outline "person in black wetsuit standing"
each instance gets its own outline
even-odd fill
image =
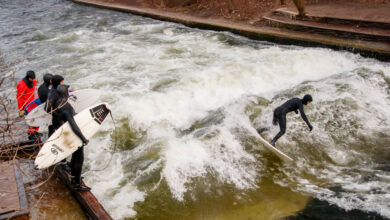
[[[45,106],[45,110],[50,114],[55,114],[54,112],[55,108],[53,108],[53,107],[55,103],[58,99],[57,87],[62,84],[64,84],[64,78],[60,75],[54,75],[51,80],[52,84],[52,88],[49,91],[47,99]],[[54,127],[53,122],[52,123],[48,128],[48,137],[50,137],[55,131],[55,130],[59,128],[59,125],[58,127]]]
[[[51,84],[52,86],[52,80],[51,82],[53,75],[51,74],[45,74],[43,77],[44,83],[40,85],[40,87],[38,89],[38,95],[41,102],[41,103],[45,103],[48,97],[48,95],[50,90],[49,88]]]
[[[45,107],[46,112],[50,113],[50,112],[54,110],[53,107],[58,98],[57,90],[56,90],[59,85],[64,84],[64,78],[60,75],[55,75],[51,77],[52,87],[49,91],[46,104]]]
[[[73,117],[76,114],[73,108],[68,102],[69,94],[68,90],[69,86],[67,85],[59,85],[56,90],[57,90],[58,99],[54,104],[52,108],[56,110],[53,113],[53,125],[57,130],[63,123],[69,122],[70,126],[73,131],[82,141],[82,145],[72,154],[71,163],[70,165],[71,169],[72,183],[74,188],[79,191],[87,191],[91,189],[86,186],[81,184],[81,175],[82,167],[84,159],[83,146],[87,145],[89,141],[83,135]]]
[[[309,128],[311,132],[313,128],[312,126],[308,120],[304,112],[303,105],[307,105],[311,103],[312,99],[311,95],[307,94],[301,99],[297,98],[293,98],[287,101],[283,104],[275,109],[274,111],[273,120],[273,124],[275,125],[279,124],[280,130],[278,134],[271,140],[270,144],[274,146],[275,146],[276,141],[282,136],[283,136],[286,131],[286,114],[293,111],[297,114],[298,114],[298,109],[300,113],[302,118],[306,123]],[[260,134],[265,131],[269,129],[267,128],[260,128],[256,130]]]

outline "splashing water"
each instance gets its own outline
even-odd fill
[[[349,53],[317,48],[288,47],[250,40],[228,33],[195,30],[178,25],[106,10],[77,5],[69,2],[44,0],[25,3],[7,0],[0,10],[0,50],[11,57],[24,56],[25,60],[18,74],[22,77],[26,69],[35,69],[40,80],[44,73],[62,74],[73,88],[99,88],[103,94],[101,99],[111,105],[117,125],[115,130],[112,122],[106,123],[86,148],[84,175],[93,192],[115,219],[134,218],[186,219],[201,218],[216,218],[231,219],[249,217],[280,218],[302,209],[310,196],[335,204],[347,210],[357,209],[376,213],[390,219],[389,158],[390,93],[390,65]],[[287,132],[277,143],[277,147],[295,160],[294,165],[288,166],[262,147],[257,138],[255,128],[271,124],[273,110],[289,98],[300,97],[307,93],[311,94],[315,101],[304,109],[315,130],[310,133],[301,118],[291,112],[287,117]],[[277,129],[265,135],[270,140]]]

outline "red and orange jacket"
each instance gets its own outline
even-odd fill
[[[31,87],[30,89],[24,81],[23,78],[17,85],[17,95],[18,109],[21,110],[25,108],[29,103],[35,99],[35,89],[37,82],[38,81],[34,80],[32,89]]]

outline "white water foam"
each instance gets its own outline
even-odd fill
[[[369,143],[379,138],[378,133],[385,136],[390,134],[390,113],[389,108],[390,104],[388,86],[381,74],[376,73],[368,68],[360,69],[334,76],[317,82],[308,83],[311,87],[315,88],[314,104],[306,111],[315,129],[309,134],[305,134],[304,124],[297,116],[288,124],[290,132],[277,142],[291,147],[291,142],[310,143],[310,148],[300,146],[294,146],[290,149],[285,148],[287,153],[299,155],[299,169],[285,171],[289,177],[294,176],[295,181],[283,180],[278,180],[280,184],[285,185],[298,183],[298,189],[304,192],[310,192],[318,198],[326,200],[348,210],[357,209],[379,213],[383,216],[389,217],[390,200],[388,195],[389,189],[388,183],[385,179],[379,180],[371,175],[383,172],[385,177],[390,173],[375,169],[378,165],[375,159],[379,155],[386,156],[387,149],[382,144]],[[316,177],[312,179],[303,178],[305,173],[309,173]],[[341,187],[341,192],[328,189],[334,187]],[[312,146],[319,146],[313,150]],[[367,168],[372,169],[368,173]],[[380,70],[385,71],[386,67]]]
[[[182,201],[185,193],[191,190],[189,185],[193,178],[203,177],[209,172],[215,173],[219,182],[235,185],[238,189],[255,188],[255,180],[260,169],[254,163],[254,159],[243,147],[229,129],[241,124],[244,116],[242,109],[238,112],[233,111],[230,115],[238,115],[238,119],[229,118],[219,127],[208,127],[207,131],[216,130],[218,134],[206,142],[190,135],[178,136],[175,130],[189,127],[194,121],[204,118],[212,111],[228,105],[246,95],[270,95],[308,80],[317,80],[346,71],[351,71],[359,67],[358,57],[347,53],[342,53],[324,49],[312,49],[271,47],[263,49],[256,49],[248,47],[232,47],[218,41],[202,37],[208,32],[197,32],[171,36],[163,36],[161,41],[167,40],[167,43],[149,45],[146,41],[144,47],[134,47],[127,45],[117,46],[124,43],[133,44],[130,42],[109,41],[99,45],[105,52],[100,59],[94,55],[93,59],[99,59],[102,65],[107,67],[110,71],[94,70],[95,86],[111,84],[115,90],[111,90],[105,85],[107,99],[114,107],[114,114],[117,118],[130,117],[134,126],[148,131],[148,137],[151,141],[162,137],[164,146],[159,156],[164,160],[161,175],[168,185],[173,196]],[[119,218],[135,216],[131,201],[118,200],[111,200],[109,211]],[[167,78],[173,79],[171,83],[157,91],[151,90],[155,84]],[[123,188],[111,195],[98,195],[108,200],[121,194]],[[124,174],[119,167],[111,174],[120,179]],[[157,128],[166,130],[166,132],[154,132]],[[170,37],[175,37],[177,41],[172,43]],[[145,194],[139,193],[139,202]],[[154,27],[163,31],[164,26]],[[112,185],[107,185],[106,190],[112,189]],[[131,67],[130,71],[125,68],[126,64]],[[114,59],[110,59],[112,53],[116,55]],[[103,174],[100,181],[104,182],[105,178]],[[247,120],[245,127],[251,126]],[[94,155],[90,160],[96,160]],[[131,188],[137,193],[137,189]]]
[[[12,50],[30,56],[23,65],[35,67],[39,79],[46,72],[64,75],[67,82],[74,88],[98,88],[103,91],[102,100],[108,102],[113,108],[113,114],[116,119],[128,118],[132,128],[147,131],[146,140],[134,149],[114,153],[110,132],[104,132],[91,140],[85,151],[86,180],[102,203],[115,219],[136,218],[135,203],[144,201],[149,192],[137,188],[136,181],[145,175],[161,168],[161,177],[156,187],[164,180],[175,199],[182,201],[191,189],[193,178],[202,178],[211,172],[219,182],[232,185],[239,189],[256,188],[255,180],[268,169],[245,150],[235,130],[244,130],[253,136],[257,134],[251,124],[260,125],[268,123],[272,120],[272,110],[291,95],[311,92],[315,102],[305,110],[314,126],[313,132],[308,135],[306,127],[298,116],[289,116],[288,133],[279,140],[281,148],[295,157],[298,169],[280,168],[289,178],[275,176],[275,182],[330,201],[348,209],[356,208],[374,211],[388,217],[389,194],[383,193],[378,195],[365,193],[375,188],[387,192],[388,172],[381,173],[380,180],[360,183],[357,174],[353,176],[344,168],[351,164],[358,168],[373,165],[373,161],[356,162],[372,155],[369,150],[349,149],[349,143],[357,143],[357,136],[366,133],[366,138],[383,131],[388,135],[389,105],[383,80],[378,76],[357,78],[356,71],[372,73],[382,71],[384,76],[390,77],[389,65],[348,53],[322,49],[274,46],[249,46],[257,43],[230,34],[195,30],[172,24],[111,12],[94,11],[90,13],[83,9],[67,11],[62,25],[52,29],[34,24],[32,32],[19,35],[26,38],[14,43],[4,40]],[[273,101],[252,124],[243,110],[254,97],[260,97]],[[158,141],[158,158],[143,170],[131,171],[126,166],[129,161],[135,161],[156,147]],[[222,119],[217,123],[207,124],[198,131],[182,135],[182,131],[188,129],[196,122],[204,119],[214,112],[220,112]],[[332,184],[339,185],[347,192],[339,196],[327,187]],[[303,178],[306,174],[319,175],[315,180]],[[108,121],[103,130],[108,131],[112,129],[113,123]],[[17,45],[24,40],[28,45],[27,50]],[[245,43],[233,45],[223,38]],[[310,147],[301,147],[298,143],[309,143]],[[351,87],[344,89],[337,84],[346,84]],[[18,72],[20,77],[26,73],[24,69]],[[61,12],[68,10],[70,6],[61,8]],[[108,164],[107,168],[100,171],[91,171],[103,168]],[[364,199],[357,199],[364,192]],[[29,13],[39,17],[39,13]],[[51,18],[59,18],[55,14]]]

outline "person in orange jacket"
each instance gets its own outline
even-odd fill
[[[35,79],[35,72],[31,70],[30,70],[26,72],[26,76],[21,80],[18,82],[17,87],[17,96],[16,98],[18,103],[19,115],[21,117],[25,115],[24,109],[28,104],[36,98],[35,95],[35,89],[37,82]],[[30,126],[27,131],[29,140],[34,140],[38,138],[39,136],[38,131],[39,127],[32,127]]]

